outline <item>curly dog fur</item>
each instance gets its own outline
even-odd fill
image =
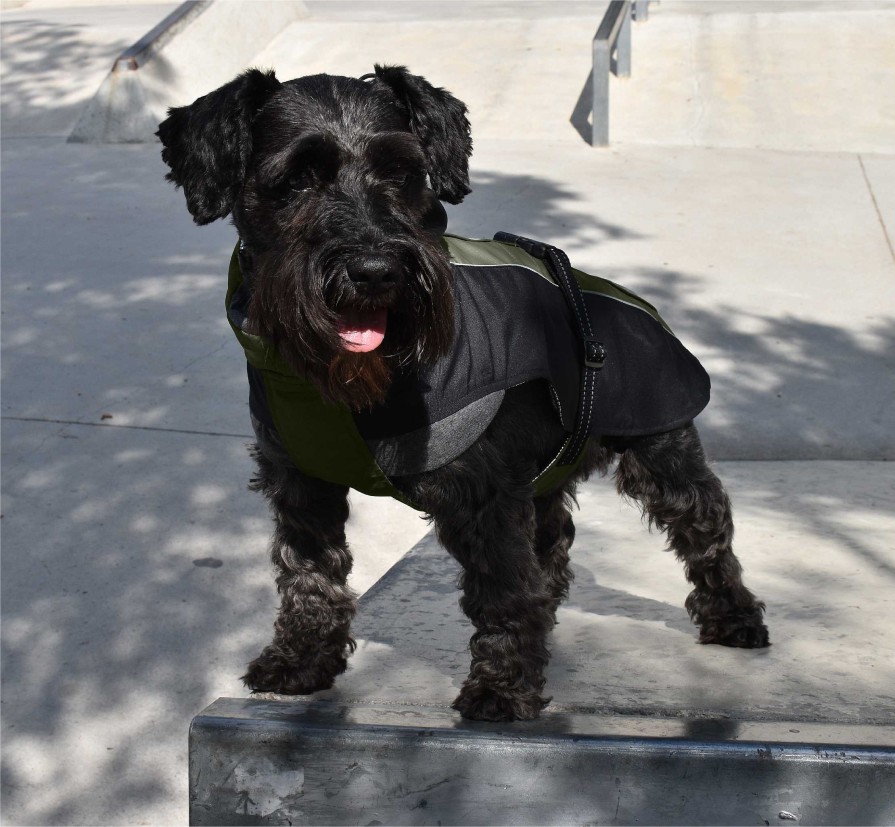
[[[323,397],[358,411],[381,402],[398,367],[405,371],[435,361],[452,344],[454,308],[449,261],[437,241],[443,214],[439,202],[459,203],[467,193],[471,142],[464,104],[401,67],[376,67],[375,74],[361,80],[321,75],[280,83],[272,73],[252,70],[187,107],[173,109],[159,130],[169,180],[183,188],[193,219],[201,225],[230,214],[253,268],[247,329],[267,339],[295,372],[311,379]],[[536,497],[530,483],[565,439],[544,386],[535,381],[507,391],[500,410],[481,438],[459,457],[438,470],[393,479],[393,484],[431,515],[441,544],[461,563],[462,608],[473,624],[470,672],[453,706],[467,718],[493,720],[532,719],[549,701],[544,692],[548,635],[572,578],[568,557],[575,533],[570,509],[578,482],[613,468],[618,492],[639,503],[650,522],[665,533],[693,588],[685,604],[703,642],[750,648],[769,645],[762,605],[742,583],[741,567],[732,550],[733,524],[728,496],[708,466],[694,425],[651,437],[592,439],[577,472],[556,492]],[[332,686],[355,645],[350,632],[356,599],[346,583],[353,562],[343,531],[349,513],[348,488],[307,476],[295,467],[271,432],[256,421],[258,473],[251,486],[269,500],[275,524],[272,551],[281,603],[272,641],[249,666],[244,681],[251,690],[303,695]],[[345,345],[344,319],[385,313],[389,323],[382,345],[367,353]]]

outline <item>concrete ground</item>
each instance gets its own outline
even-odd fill
[[[308,3],[312,17],[283,32],[255,61],[276,66],[282,79],[313,71],[364,73],[374,60],[404,62],[469,103],[474,132],[473,195],[451,213],[451,230],[477,236],[507,228],[564,246],[578,266],[623,282],[651,300],[713,375],[713,403],[698,423],[738,506],[740,549],[750,582],[768,601],[775,647],[765,656],[694,647],[682,611],[683,578],[603,486],[587,487],[579,516],[578,582],[557,635],[551,685],[556,704],[574,707],[598,691],[601,704],[742,704],[747,680],[776,697],[811,689],[800,714],[808,720],[836,711],[850,720],[891,722],[893,533],[892,473],[895,381],[895,112],[890,103],[895,74],[887,43],[895,32],[893,4],[679,4],[664,0],[634,32],[634,76],[611,84],[611,148],[593,151],[584,141],[580,102],[596,18],[590,3]],[[190,223],[181,194],[165,183],[157,146],[75,146],[63,142],[116,55],[171,10],[173,4],[3,2],[2,164],[3,413],[3,822],[10,824],[167,824],[187,821],[186,731],[191,716],[217,696],[240,696],[240,670],[267,640],[277,601],[264,550],[269,530],[264,504],[244,490],[250,470],[242,356],[219,310],[233,233],[225,223],[199,229]],[[427,526],[410,510],[357,497],[350,535],[358,554],[353,584],[362,593],[422,536]],[[448,632],[430,700],[443,704],[462,680],[464,628]],[[381,629],[365,643],[341,690],[350,694],[373,655],[412,664],[418,653],[396,649]],[[590,652],[603,666],[598,688],[573,676]],[[656,657],[673,641],[654,676],[641,675],[630,651]],[[669,652],[683,653],[689,668],[675,670]],[[625,553],[600,554],[608,539]]]

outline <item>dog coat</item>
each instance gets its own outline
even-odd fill
[[[546,380],[559,421],[570,436],[574,429],[581,397],[583,351],[571,308],[545,261],[508,242],[468,239],[446,234],[442,240],[451,261],[454,281],[455,335],[452,351],[431,366],[397,375],[383,404],[359,413],[323,400],[309,381],[295,374],[265,341],[244,331],[246,297],[237,246],[230,263],[227,316],[247,357],[252,417],[274,434],[296,466],[310,476],[349,486],[369,495],[390,495],[410,504],[388,478],[436,469],[455,459],[479,438],[495,416],[506,389],[535,380]],[[610,281],[572,269],[594,334],[604,351],[589,419],[588,434],[614,436],[646,435],[674,429],[693,419],[709,403],[710,377],[648,302]],[[533,482],[538,495],[561,485],[584,453],[578,449],[571,459],[561,451]]]

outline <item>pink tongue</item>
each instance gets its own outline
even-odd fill
[[[346,349],[353,352],[369,352],[374,350],[383,343],[387,322],[387,309],[381,308],[365,312],[355,311],[342,315],[338,323],[338,333],[341,338]]]

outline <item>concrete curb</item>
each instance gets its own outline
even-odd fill
[[[170,107],[187,104],[246,69],[263,48],[288,25],[308,15],[305,3],[299,0],[188,0],[117,58],[109,74],[84,110],[67,141],[79,143],[140,143],[154,141],[156,129]]]

